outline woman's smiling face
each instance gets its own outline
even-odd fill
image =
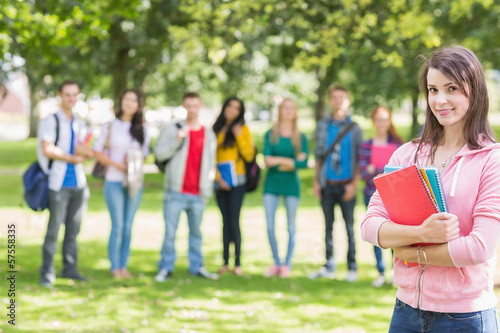
[[[469,106],[469,98],[462,92],[457,84],[453,82],[437,69],[430,68],[427,75],[427,80],[428,100],[430,108],[441,125],[446,127],[451,126],[461,128],[463,124],[464,117],[468,110]]]

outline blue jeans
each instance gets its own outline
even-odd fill
[[[63,274],[72,274],[77,273],[77,242],[76,238],[79,233],[82,219],[86,211],[90,194],[88,187],[80,189],[76,188],[63,188],[59,191],[49,190],[48,208],[50,213],[46,234],[42,250],[42,265],[39,270],[41,277],[54,281],[56,276],[53,259],[55,253],[57,249],[57,241],[61,224],[65,224],[64,238],[62,248]]]
[[[489,333],[498,332],[499,327],[498,318],[498,311],[496,307],[482,311],[466,313],[444,313],[427,311],[416,309],[402,302],[397,297],[389,330],[389,333],[431,333],[435,332],[440,333],[452,332],[469,333],[481,333],[479,332]]]
[[[331,272],[336,269],[336,265],[334,257],[333,228],[334,218],[334,210],[335,204],[339,203],[343,217],[345,222],[348,239],[347,264],[349,270],[357,270],[354,230],[353,226],[354,222],[354,210],[356,202],[356,197],[349,201],[342,200],[345,190],[344,185],[337,185],[333,186],[329,185],[321,189],[321,196],[322,194],[321,204],[325,220],[325,239],[326,261],[325,267]]]
[[[281,262],[279,256],[277,243],[275,235],[275,215],[279,202],[279,196],[274,194],[265,193],[263,196],[263,205],[264,205],[267,223],[267,227],[268,237],[274,261],[276,265],[280,266]],[[300,198],[295,196],[284,196],[284,202],[286,210],[288,226],[288,236],[289,234],[288,242],[287,255],[285,261],[285,265],[291,269],[292,265],[291,262],[295,244],[295,224],[296,212],[300,202]]]
[[[189,247],[188,252],[189,268],[189,272],[194,275],[198,272],[203,263],[202,248],[202,236],[200,228],[202,220],[205,203],[201,200],[200,196],[180,193],[166,190],[164,200],[165,237],[161,251],[161,259],[158,263],[159,270],[166,269],[170,272],[173,272],[176,259],[175,238],[181,212],[186,211],[189,230]]]
[[[108,255],[111,265],[111,270],[126,268],[130,251],[131,233],[133,220],[136,212],[141,202],[143,193],[142,187],[134,197],[130,197],[127,188],[122,186],[122,182],[117,182],[105,181],[103,190],[105,199],[109,212],[112,223],[108,246]]]
[[[385,271],[385,266],[383,260],[382,250],[379,246],[374,246],[374,252],[376,260],[376,265],[378,272],[379,270],[380,275],[383,275]],[[371,197],[371,195],[367,195],[365,192],[364,196],[365,202],[365,206],[368,207]]]

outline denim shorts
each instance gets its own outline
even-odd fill
[[[394,310],[389,330],[389,333],[430,333],[434,332],[445,333],[449,332],[472,333],[497,333],[499,327],[497,307],[482,311],[463,313],[444,313],[420,310],[410,306],[396,298]]]

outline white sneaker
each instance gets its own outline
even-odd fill
[[[348,282],[354,282],[358,280],[357,272],[354,270],[349,270],[345,279]]]
[[[374,280],[372,284],[373,286],[378,288],[383,286],[385,284],[386,280],[385,276],[384,275],[380,275],[377,279]]]
[[[331,271],[328,271],[326,267],[322,266],[324,267],[321,267],[316,271],[308,275],[309,278],[311,279],[315,279],[321,277],[333,279],[335,278],[335,272]]]
[[[155,281],[159,282],[163,282],[168,279],[169,273],[167,269],[161,269],[157,275],[155,277]]]
[[[216,280],[218,279],[218,275],[217,274],[208,272],[205,267],[201,266],[196,275],[200,276],[201,277],[209,279]]]

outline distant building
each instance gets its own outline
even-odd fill
[[[16,114],[29,115],[30,109],[30,101],[28,80],[25,74],[20,72],[18,73],[13,73],[9,76],[9,80],[5,82],[4,86],[0,88],[0,112],[5,112],[11,114]]]

